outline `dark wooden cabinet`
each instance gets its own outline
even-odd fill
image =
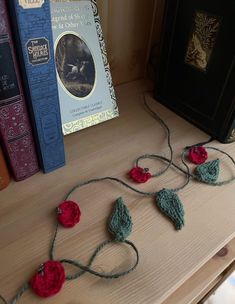
[[[157,100],[170,108],[208,133],[213,137],[223,142],[230,142],[235,140],[235,25],[234,21],[235,15],[235,2],[231,0],[224,1],[216,0],[194,0],[190,1],[184,0],[167,0],[165,8],[164,24],[162,36],[162,44],[160,62],[160,71],[156,87],[155,95]]]

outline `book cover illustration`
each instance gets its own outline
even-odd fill
[[[50,172],[64,165],[65,163],[64,147],[61,120],[58,91],[55,67],[51,22],[50,7],[50,0],[44,0],[32,1],[24,0],[15,0],[8,3],[12,16],[12,20],[14,24],[16,36],[19,56],[21,60],[22,71],[32,117],[34,123],[38,152],[42,169],[45,173]]]
[[[87,127],[91,126],[118,116],[118,109],[110,71],[99,17],[96,2],[88,0],[82,1],[64,1],[52,0],[51,5],[52,25],[54,41],[56,67],[59,90],[61,112],[63,131],[65,135]]]
[[[39,170],[35,147],[30,123],[28,113],[26,108],[26,104],[19,72],[17,59],[16,59],[9,19],[5,0],[1,0],[0,3],[0,135],[3,147],[9,162],[10,168],[14,176],[17,181],[22,180],[34,174]]]

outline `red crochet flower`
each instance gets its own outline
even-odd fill
[[[202,164],[207,160],[208,156],[206,149],[202,146],[195,146],[190,148],[188,154],[188,158],[192,163],[197,164]]]
[[[148,181],[152,176],[150,172],[149,173],[147,168],[135,167],[129,172],[129,177],[134,181],[138,183],[144,183]]]
[[[81,212],[79,206],[75,202],[71,201],[63,201],[65,202],[61,203],[57,209],[58,216],[58,220],[60,223],[62,225],[67,228],[70,228],[75,226],[80,220]]]
[[[63,265],[59,262],[55,261],[47,261],[40,267],[39,272],[35,274],[31,280],[30,284],[32,289],[38,296],[46,298],[54,295],[58,293],[61,289],[65,281],[65,273]]]

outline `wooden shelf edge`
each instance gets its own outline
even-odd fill
[[[235,259],[235,238],[229,242],[226,247],[228,251],[226,255],[222,257],[216,255],[212,258],[178,289],[161,304],[195,304],[202,300],[203,297],[220,284],[221,284],[224,279],[225,275],[230,267],[234,263]]]

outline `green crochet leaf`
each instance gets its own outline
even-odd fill
[[[128,209],[124,203],[122,197],[118,198],[115,204],[115,206],[108,223],[109,229],[109,230],[113,235],[115,240],[121,242],[125,241],[125,240],[130,234],[132,230],[132,220]]]
[[[156,199],[157,205],[161,212],[169,218],[173,223],[176,229],[176,230],[180,230],[184,225],[184,210],[183,205],[178,196],[173,190],[167,189],[163,189],[157,193]]]
[[[201,165],[199,165],[195,168],[194,173],[199,181],[210,183],[211,183],[215,182],[218,178],[220,169],[219,164],[220,166],[220,162],[219,159],[215,159],[217,160],[210,161],[205,163]]]

